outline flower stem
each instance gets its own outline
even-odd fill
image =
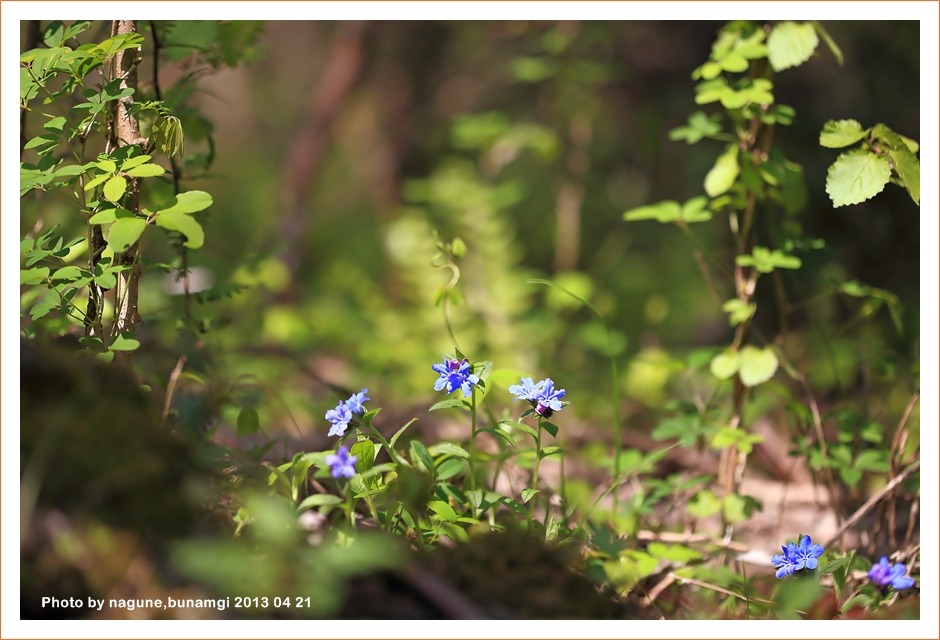
[[[475,441],[477,432],[476,389],[475,385],[471,387],[471,435],[469,445],[469,481],[471,490],[476,490],[476,478],[474,466],[475,454]]]
[[[535,450],[536,456],[533,471],[531,490],[537,491],[539,469],[541,458],[541,444],[542,422],[541,416],[539,416],[537,425],[535,442],[536,444]],[[534,517],[535,499],[535,495],[533,495],[530,500],[530,521]]]

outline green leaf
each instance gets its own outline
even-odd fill
[[[193,249],[197,249],[203,246],[204,242],[204,231],[198,221],[193,217],[184,213],[176,213],[164,211],[157,212],[155,219],[157,226],[173,231],[179,232],[186,236],[187,240],[184,244],[187,248]]]
[[[110,350],[115,351],[132,351],[138,349],[140,345],[139,341],[133,338],[128,337],[123,334],[117,336],[110,346]]]
[[[722,508],[725,520],[730,523],[744,522],[750,518],[754,511],[759,509],[760,503],[748,496],[742,496],[735,494],[729,494],[723,499]]]
[[[842,154],[829,168],[826,183],[826,189],[835,207],[857,204],[869,199],[881,192],[890,179],[891,167],[887,160],[872,153],[863,151],[855,151]]]
[[[433,511],[442,519],[448,522],[457,522],[457,514],[451,506],[445,502],[437,500],[438,501],[430,501],[427,506]]]
[[[130,211],[121,207],[116,207],[118,208],[107,209],[100,211],[89,218],[88,223],[93,225],[109,223],[113,222],[121,218],[135,218],[134,214]]]
[[[731,350],[720,353],[711,360],[710,367],[711,373],[721,380],[725,380],[730,378],[738,371],[739,365],[739,358],[737,352]]]
[[[151,163],[149,164],[144,164],[132,168],[126,171],[127,175],[134,177],[150,177],[163,175],[166,171],[162,167],[156,164]]]
[[[359,440],[350,447],[350,454],[357,457],[356,468],[357,472],[361,474],[367,472],[373,467],[375,458],[375,444],[370,440]]]
[[[260,420],[259,415],[256,409],[252,407],[243,407],[237,417],[236,427],[238,436],[245,436],[260,432]]]
[[[435,470],[435,466],[431,457],[426,447],[418,440],[412,440],[410,443],[412,458],[415,462],[420,461],[425,467],[427,471],[433,473]]]
[[[469,410],[470,406],[469,402],[461,398],[450,398],[438,402],[431,406],[428,410],[428,412],[447,408],[464,408]]]
[[[547,432],[554,438],[557,437],[558,429],[557,425],[543,419],[540,423],[542,428]]]
[[[121,170],[126,172],[131,169],[147,163],[151,160],[151,156],[146,154],[143,154],[131,157],[124,160],[121,165]]]
[[[722,305],[722,310],[729,314],[729,322],[732,327],[746,322],[752,318],[756,311],[756,304],[752,303],[748,303],[739,299],[735,298],[727,301]]]
[[[682,205],[681,218],[687,223],[705,222],[712,219],[712,212],[707,208],[708,200],[705,196],[698,196],[687,201]]]
[[[734,183],[740,172],[740,168],[738,162],[738,148],[736,144],[730,144],[727,149],[716,161],[714,166],[708,173],[704,182],[704,188],[709,197],[713,198],[728,191]]]
[[[798,66],[808,60],[813,54],[819,41],[814,25],[807,23],[799,24],[787,21],[775,25],[767,39],[768,58],[773,69],[778,72],[785,69]]]
[[[528,488],[529,489],[525,489],[521,492],[521,496],[523,504],[527,504],[532,498],[540,492],[540,490]]]
[[[108,200],[115,203],[124,195],[127,185],[127,180],[122,176],[112,176],[105,184],[103,190],[104,197]]]
[[[141,218],[134,217],[130,218],[122,218],[118,219],[111,225],[108,236],[108,247],[117,254],[124,251],[138,240],[146,227],[146,221]]]
[[[747,345],[741,349],[738,355],[739,361],[739,375],[742,383],[750,388],[770,379],[776,371],[778,366],[778,359],[774,352],[769,348],[760,349],[751,345]]]
[[[695,494],[688,502],[686,506],[687,512],[694,517],[705,518],[710,517],[718,513],[722,509],[722,504],[711,490],[702,490]]]
[[[827,148],[842,148],[853,144],[863,139],[870,131],[870,129],[863,129],[860,123],[853,119],[846,119],[844,120],[830,120],[825,123],[820,133],[819,142],[820,145]]]
[[[623,214],[624,220],[628,221],[651,220],[655,220],[662,223],[667,223],[674,222],[681,217],[682,210],[678,202],[667,200],[652,205],[642,206],[629,210]]]
[[[49,289],[45,294],[30,310],[30,316],[33,321],[43,317],[61,305],[61,297],[55,289]]]
[[[160,212],[173,214],[182,213],[193,213],[201,211],[212,205],[213,201],[211,195],[203,191],[188,191],[177,195],[173,204],[168,207],[161,210]]]
[[[298,513],[314,507],[323,506],[329,506],[341,504],[343,501],[342,497],[330,494],[315,494],[306,498],[298,505],[297,510]]]
[[[685,565],[693,561],[703,559],[702,553],[683,545],[675,544],[666,544],[659,542],[650,542],[647,548],[647,552],[654,557],[662,559],[667,561]]]
[[[36,267],[20,271],[20,285],[34,285],[42,282],[50,275],[50,269],[47,267]]]
[[[442,455],[447,455],[462,458],[469,458],[470,454],[465,450],[456,444],[445,442],[441,442],[428,447],[428,452],[435,457]]]
[[[686,126],[677,127],[669,132],[668,136],[670,140],[680,140],[684,139],[689,144],[693,144],[706,137],[711,137],[721,133],[720,116],[716,114],[709,116],[699,110],[690,116]]]
[[[450,479],[464,472],[468,465],[459,458],[448,458],[441,463],[437,468],[437,477],[439,481]]]
[[[72,281],[82,277],[83,273],[82,269],[74,265],[70,265],[61,268],[52,274],[51,279],[53,280]]]
[[[388,443],[394,448],[398,440],[409,427],[418,420],[414,418],[401,427],[393,436]]]

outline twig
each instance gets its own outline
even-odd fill
[[[890,480],[879,492],[871,497],[844,522],[839,528],[836,533],[823,543],[824,548],[841,538],[845,531],[855,524],[881,500],[901,483],[920,468],[920,461],[918,460],[895,477]]]
[[[751,549],[741,542],[718,540],[704,534],[665,532],[657,532],[646,530],[637,531],[636,537],[639,541],[651,541],[664,542],[674,544],[704,544],[711,545],[730,550],[739,553],[746,553]]]
[[[168,381],[162,416],[164,420],[167,418],[171,404],[172,399],[178,380],[186,361],[186,355],[180,357],[177,363],[171,373]]]

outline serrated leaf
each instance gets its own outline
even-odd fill
[[[257,410],[252,407],[243,407],[237,416],[236,427],[238,436],[245,436],[260,432],[260,419]]]
[[[127,185],[127,180],[122,176],[113,176],[104,184],[103,193],[105,198],[110,201],[115,203],[124,195]]]
[[[667,200],[652,205],[642,206],[629,210],[623,214],[624,220],[628,221],[651,220],[655,220],[661,223],[668,223],[673,222],[680,218],[682,210],[678,202]]]
[[[891,169],[887,160],[872,153],[862,151],[843,153],[829,168],[826,184],[826,191],[835,207],[857,204],[869,199],[881,192],[890,179]]]
[[[767,39],[768,59],[775,72],[801,65],[812,56],[819,42],[819,38],[813,25],[809,23],[799,24],[787,21],[774,26]]]
[[[726,351],[712,358],[710,365],[710,369],[711,373],[721,380],[725,380],[730,378],[738,371],[739,365],[738,353],[733,351]]]
[[[704,188],[709,197],[713,198],[728,191],[734,183],[740,173],[740,169],[738,161],[738,147],[734,144],[730,144],[727,149],[716,161],[714,166],[708,173],[704,182]]]
[[[124,251],[138,240],[146,227],[146,220],[139,218],[134,217],[130,218],[121,218],[114,221],[110,228],[108,236],[108,247],[117,254]]]
[[[906,147],[891,149],[888,154],[903,185],[908,192],[915,204],[919,205],[920,189],[920,180],[919,180],[920,168],[919,159]]]
[[[767,348],[760,349],[751,345],[747,345],[741,349],[738,355],[739,369],[739,375],[742,383],[747,386],[752,387],[770,379],[776,371],[779,363],[776,355],[771,349]]]
[[[870,129],[863,129],[860,123],[853,119],[845,119],[843,120],[830,120],[825,123],[820,133],[819,142],[820,145],[827,148],[842,148],[853,144],[861,140],[869,133]]]
[[[200,248],[204,243],[204,231],[198,221],[193,217],[185,213],[161,211],[156,214],[155,222],[158,226],[173,231],[179,232],[186,236],[187,240],[184,244],[187,248],[194,249]]]

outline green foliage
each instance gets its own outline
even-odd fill
[[[824,125],[819,138],[820,145],[827,148],[845,148],[860,142],[857,147],[842,153],[829,168],[825,189],[836,207],[860,203],[870,199],[882,191],[889,181],[893,181],[906,189],[914,203],[919,205],[920,195],[920,165],[916,154],[919,147],[917,143],[896,133],[881,123],[865,130],[856,120],[830,120]]]

